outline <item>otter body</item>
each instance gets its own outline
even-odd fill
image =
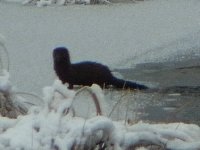
[[[62,82],[63,84],[67,82],[69,84],[69,88],[73,88],[73,85],[79,85],[90,86],[94,83],[99,85],[102,87],[106,87],[110,85],[112,85],[116,87],[117,88],[124,88],[137,89],[141,90],[143,89],[147,89],[148,87],[130,81],[126,81],[121,79],[118,79],[112,75],[112,74],[108,67],[99,63],[87,61],[73,64],[71,64],[69,53],[67,48],[63,47],[59,47],[55,49],[54,48],[53,55],[54,65],[54,69],[57,75]]]

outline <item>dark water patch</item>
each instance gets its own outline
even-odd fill
[[[135,80],[145,82],[149,82],[152,84],[157,85],[160,87],[181,86],[200,86],[200,60],[199,56],[198,58],[194,57],[196,58],[177,61],[171,62],[151,63],[138,64],[135,68],[121,69],[116,69],[114,70],[118,72],[124,76],[124,78],[127,78],[131,80]]]
[[[200,61],[199,56],[191,59],[184,59],[180,61],[169,62],[157,63],[151,63],[139,64],[134,68],[120,69],[115,70],[124,76],[124,78],[136,81],[147,84],[156,88],[145,91],[130,93],[128,97],[132,100],[129,103],[129,111],[132,107],[132,113],[136,113],[138,116],[133,118],[135,119],[153,122],[179,122],[194,123],[200,125]]]

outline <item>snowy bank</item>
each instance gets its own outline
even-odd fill
[[[47,6],[52,5],[62,5],[79,4],[83,4],[87,5],[92,4],[111,4],[111,2],[117,3],[121,2],[119,3],[126,2],[124,3],[128,2],[132,2],[133,3],[139,1],[145,1],[143,0],[7,0],[5,1],[12,2],[16,2],[20,3],[24,5],[35,5],[39,7]]]
[[[52,5],[56,5],[60,6],[63,5],[78,4],[82,4],[86,5],[93,4],[109,4],[111,3],[107,0],[7,0],[5,1],[11,2],[15,2],[20,3],[24,5],[35,5],[39,7],[42,7]]]
[[[77,91],[69,90],[60,81],[56,80],[53,85],[45,88],[44,89],[43,105],[35,105],[29,108],[26,108],[30,110],[24,115],[18,114],[18,117],[13,119],[6,117],[0,117],[0,149],[10,150],[15,149],[35,150],[39,149],[46,150],[87,149],[98,149],[111,148],[117,150],[125,150],[131,148],[138,148],[152,146],[162,149],[184,150],[182,149],[198,150],[200,147],[200,127],[193,124],[176,123],[160,124],[151,124],[140,122],[136,124],[130,124],[125,121],[113,121],[101,112],[104,106],[100,103],[103,99],[102,90],[96,84],[91,87],[85,87]],[[76,100],[76,96],[84,90],[87,90],[90,94],[93,100],[96,112],[88,112],[87,108],[83,108],[79,105],[78,108],[74,107],[74,101]],[[14,91],[6,87],[11,87],[7,72],[7,75],[0,77],[0,93],[4,95],[7,92],[9,96],[15,94]],[[77,114],[78,109],[83,109],[87,113],[87,117],[81,114]],[[23,102],[20,101],[17,106],[23,105]],[[83,101],[88,97],[82,97]],[[16,104],[12,106],[16,108]]]

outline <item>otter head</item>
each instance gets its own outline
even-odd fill
[[[59,48],[55,48],[53,51],[53,56],[54,64],[71,65],[70,64],[70,58],[69,53],[67,48],[63,47],[57,47]]]

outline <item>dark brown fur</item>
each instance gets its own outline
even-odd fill
[[[108,85],[112,85],[116,87],[117,88],[127,88],[143,90],[141,89],[147,89],[148,87],[133,82],[127,81],[114,77],[108,67],[99,63],[92,62],[88,61],[83,62],[74,64],[71,64],[70,58],[68,50],[64,47],[60,47],[55,49],[54,49],[53,53],[54,65],[54,69],[57,75],[62,82],[62,83],[66,83],[66,81],[69,85],[69,88],[73,88],[73,85],[85,85],[90,86],[94,83],[99,85],[102,87],[107,87]]]

